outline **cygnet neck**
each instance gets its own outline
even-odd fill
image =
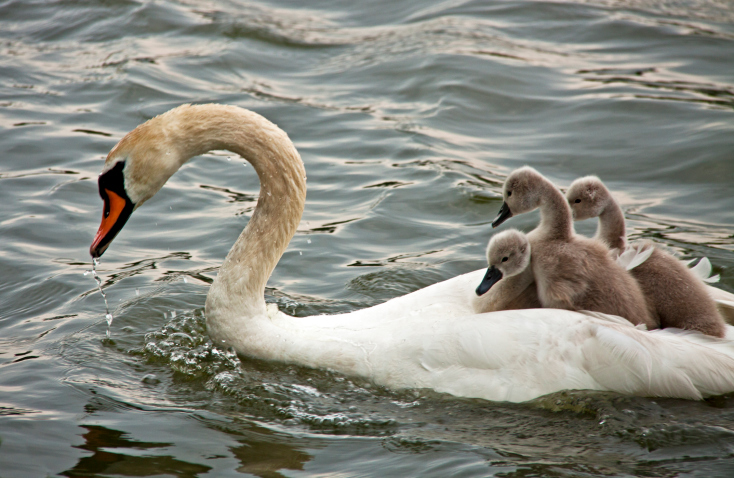
[[[540,195],[540,208],[541,220],[539,225],[536,230],[540,234],[545,238],[555,240],[569,240],[574,236],[573,222],[571,210],[564,195],[554,184],[544,177],[541,177],[543,181],[539,181],[538,187],[538,191]]]
[[[617,248],[623,251],[626,247],[626,231],[624,215],[621,208],[608,191],[606,191],[608,199],[604,208],[599,216],[599,222],[596,235],[596,238],[604,242],[612,249]]]

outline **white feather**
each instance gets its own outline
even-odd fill
[[[720,275],[716,275],[712,276],[712,267],[711,263],[707,257],[703,257],[696,266],[690,267],[691,272],[692,272],[703,281],[709,283],[714,283],[719,281]],[[694,260],[688,261],[689,266],[695,259]]]
[[[643,263],[648,259],[654,250],[654,246],[644,243],[640,243],[638,244],[630,244],[617,258],[617,263],[627,270],[631,270]]]

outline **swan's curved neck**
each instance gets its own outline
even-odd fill
[[[599,222],[596,235],[596,238],[608,244],[609,248],[617,248],[624,251],[626,244],[626,231],[624,215],[620,206],[610,195],[606,206],[599,216]]]
[[[167,143],[174,145],[181,165],[191,158],[211,150],[225,149],[240,155],[252,164],[260,179],[260,195],[252,217],[223,262],[207,296],[206,307],[207,323],[213,338],[233,336],[229,328],[239,326],[231,322],[233,317],[245,319],[249,317],[265,314],[264,292],[267,281],[297,228],[304,208],[306,192],[306,173],[299,154],[285,132],[261,116],[240,108],[221,105],[203,105],[177,108],[171,118],[166,119],[162,131]]]
[[[541,219],[538,229],[543,236],[550,239],[567,240],[571,238],[574,234],[572,214],[566,199],[560,190],[551,182],[544,178],[539,186]]]

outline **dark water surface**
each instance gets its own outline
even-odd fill
[[[192,1],[3,1],[0,6],[0,477],[79,476],[500,476],[504,477],[673,476],[734,477],[734,396],[699,402],[634,398],[602,393],[568,392],[517,405],[454,398],[425,390],[395,392],[324,371],[250,360],[212,349],[205,332],[203,309],[209,282],[255,206],[259,186],[253,170],[231,154],[212,153],[185,166],[153,200],[138,210],[104,257],[99,271],[115,318],[107,341],[104,303],[91,276],[88,250],[102,211],[95,181],[107,152],[129,129],[181,103],[226,102],[255,110],[287,130],[301,153],[308,171],[309,191],[301,228],[270,279],[267,300],[296,315],[343,312],[362,308],[483,266],[491,219],[499,208],[500,183],[511,169],[529,163],[563,186],[582,174],[599,174],[618,194],[634,236],[652,238],[690,258],[708,256],[723,279],[718,286],[734,292],[734,4],[728,0],[524,1]],[[515,219],[513,227],[533,228],[537,215]],[[593,232],[594,222],[579,224],[580,232]]]

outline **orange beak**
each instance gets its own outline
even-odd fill
[[[90,254],[95,258],[101,256],[127,220],[132,210],[132,204],[127,200],[116,193],[108,189],[104,189],[106,197],[104,197],[104,208],[102,221],[90,248]]]

